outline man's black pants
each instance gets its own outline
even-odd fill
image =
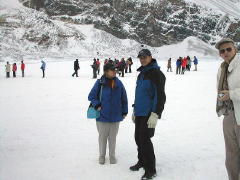
[[[138,159],[139,159],[138,163],[140,163],[146,171],[156,173],[156,163],[153,145],[151,141],[151,139],[154,135],[155,129],[153,128],[148,128],[147,122],[149,118],[149,116],[144,117],[142,116],[137,116],[135,120],[135,139],[138,149]]]
[[[78,76],[78,70],[74,70],[74,73],[72,75],[74,78],[75,74],[77,78]]]
[[[43,78],[45,78],[45,70],[43,69],[42,68]]]

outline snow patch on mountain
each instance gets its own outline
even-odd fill
[[[39,59],[45,57],[71,57],[83,57],[90,58],[98,56],[99,57],[116,57],[118,58],[131,56],[136,58],[137,52],[143,48],[149,48],[157,59],[164,59],[174,56],[185,56],[189,55],[192,56],[196,55],[200,57],[217,57],[217,52],[212,46],[195,37],[189,37],[180,43],[156,48],[141,44],[134,40],[126,39],[120,39],[104,31],[94,28],[94,25],[82,25],[65,22],[58,20],[52,20],[43,12],[36,11],[19,5],[18,0],[10,0],[15,3],[15,5],[6,7],[4,4],[0,4],[0,16],[5,16],[6,18],[4,25],[0,25],[0,60],[19,61],[23,59],[28,59],[28,57]],[[125,24],[125,31],[131,30],[129,25]]]
[[[185,0],[186,2],[195,3],[204,7],[212,9],[216,12],[217,11],[221,13],[227,14],[235,18],[236,18],[240,19],[240,2],[237,0],[203,0]]]

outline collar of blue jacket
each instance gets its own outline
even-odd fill
[[[117,87],[121,86],[121,84],[120,80],[116,77],[115,77],[112,79],[107,78],[104,74],[99,80],[100,84],[104,86],[106,85],[108,80],[114,80],[116,84],[115,83],[115,87]]]
[[[137,71],[144,72],[145,72],[153,68],[157,68],[156,69],[160,68],[160,67],[157,62],[156,59],[152,59],[152,62],[146,66],[142,66],[137,69]]]

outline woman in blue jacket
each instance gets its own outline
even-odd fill
[[[116,70],[113,64],[106,64],[104,67],[104,74],[101,79],[97,80],[88,97],[88,99],[91,103],[95,109],[100,111],[100,117],[96,119],[97,123],[97,128],[99,135],[99,153],[100,151],[99,162],[101,164],[105,164],[105,160],[107,140],[109,144],[109,148],[110,164],[116,164],[117,162],[115,155],[116,138],[118,131],[120,122],[127,116],[128,112],[128,101],[126,91],[123,84],[116,76]],[[101,91],[101,86],[102,88],[102,94]]]

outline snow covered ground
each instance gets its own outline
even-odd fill
[[[71,78],[73,62],[68,60],[59,62],[47,59],[46,79],[41,78],[40,64],[36,61],[29,61],[26,65],[26,78],[5,79],[4,64],[0,62],[0,166],[0,180],[7,180],[106,180],[138,180],[143,175],[143,170],[134,173],[129,171],[129,166],[137,162],[136,147],[134,140],[134,125],[131,120],[131,105],[134,99],[134,90],[137,73],[127,74],[125,78],[121,78],[127,89],[129,100],[129,115],[121,124],[117,141],[117,151],[118,165],[107,164],[103,166],[98,164],[98,146],[97,139],[98,135],[95,125],[95,121],[86,119],[86,111],[89,104],[87,97],[89,92],[95,81],[92,77],[90,65],[91,61],[80,59],[81,70],[79,78]],[[222,127],[222,121],[215,115],[216,89],[216,73],[221,61],[207,61],[200,59],[199,72],[187,72],[184,76],[173,73],[166,73],[166,61],[159,62],[167,78],[166,88],[167,102],[162,119],[158,124],[153,140],[157,159],[158,180],[227,180],[224,162],[225,157]],[[134,62],[134,70],[139,66],[139,62]]]

